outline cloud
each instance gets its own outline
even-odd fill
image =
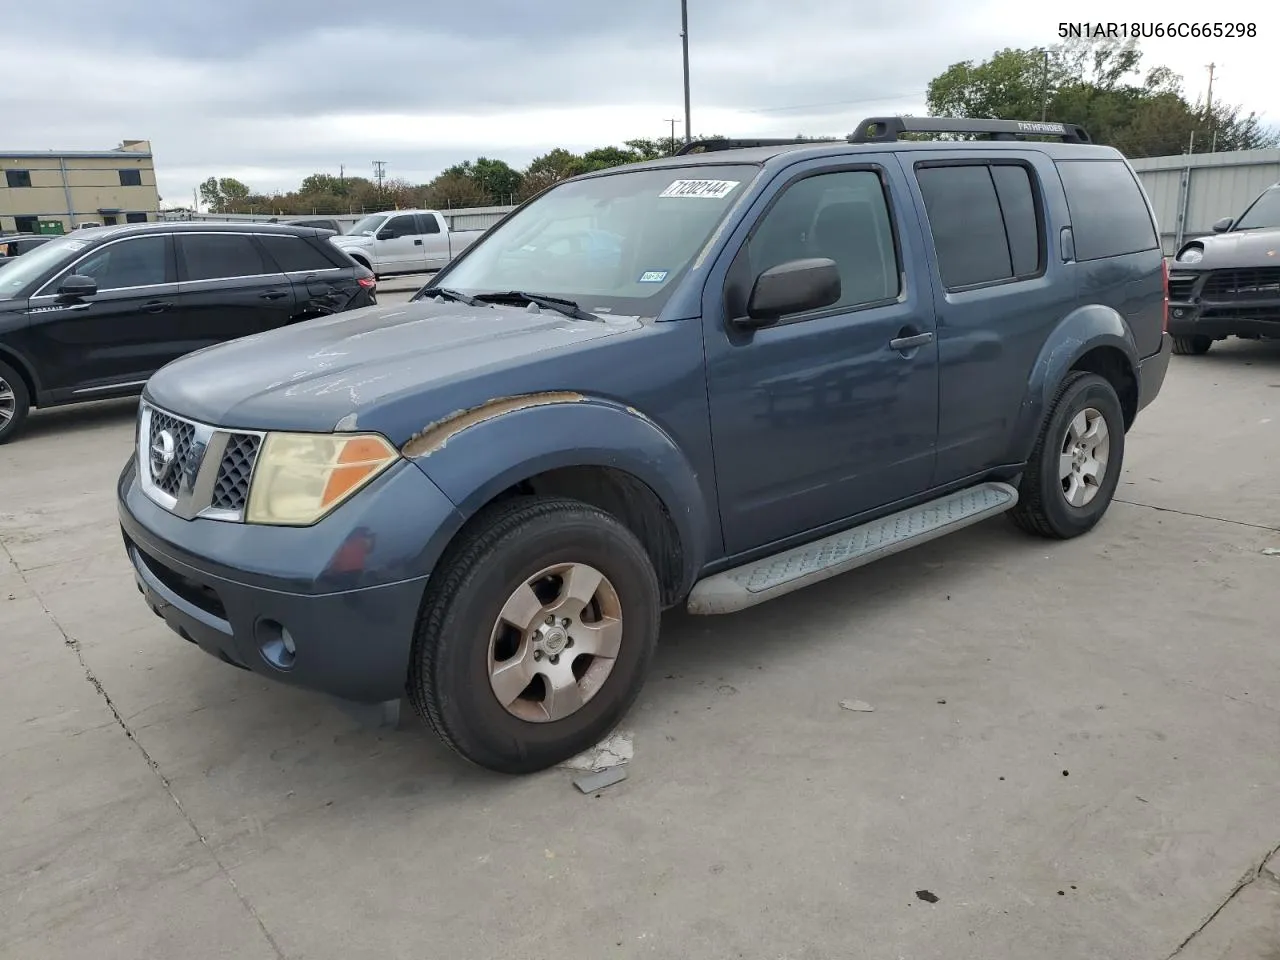
[[[286,188],[316,170],[368,174],[373,160],[386,160],[389,174],[420,182],[456,160],[484,153],[520,164],[555,146],[583,149],[636,136],[664,137],[683,112],[679,3],[606,4],[584,0],[475,0],[468,4],[424,4],[417,0],[385,0],[370,6],[340,0],[220,0],[218,5],[140,0],[115,0],[110,4],[82,2],[58,22],[58,44],[49,53],[47,8],[25,2],[6,9],[0,52],[7,79],[0,91],[0,149],[90,149],[137,137],[153,141],[162,194],[177,201],[208,175],[235,175],[261,190]],[[844,134],[866,115],[923,111],[928,80],[957,60],[985,58],[1001,46],[1049,44],[1058,40],[1053,14],[1007,0],[903,0],[889,5],[855,5],[826,0],[689,0],[694,132],[752,135]],[[1163,62],[1187,76],[1191,96],[1203,88],[1205,63],[1219,63],[1214,96],[1280,118],[1267,62],[1268,24],[1259,24],[1258,40],[1144,42],[1148,64]],[[1128,21],[1200,21],[1206,17],[1201,4],[1143,1],[1125,5]],[[1085,0],[1063,16],[1100,20],[1115,16],[1114,4]]]

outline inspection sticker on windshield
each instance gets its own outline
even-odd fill
[[[646,271],[640,277],[638,282],[643,283],[660,283],[665,281],[669,271]]]
[[[676,180],[663,190],[659,197],[684,197],[718,199],[724,199],[741,181],[707,180]]]

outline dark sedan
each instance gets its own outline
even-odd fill
[[[54,239],[54,236],[27,234],[0,234],[0,268],[10,263],[19,256],[28,252]]]
[[[138,394],[153,373],[176,358],[202,348],[300,321],[376,304],[374,275],[327,242],[328,232],[311,228],[264,224],[180,223],[176,222],[85,229],[47,242],[0,270],[0,444],[16,434],[31,407],[43,407]]]

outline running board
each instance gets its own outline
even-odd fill
[[[687,601],[687,610],[696,616],[732,613],[787,594],[944,535],[1011,509],[1018,501],[1017,489],[1005,483],[987,482],[804,545],[714,575],[696,583]]]

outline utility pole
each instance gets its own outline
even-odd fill
[[[1049,54],[1048,50],[1043,50],[1042,90],[1042,122],[1047,121],[1047,106],[1049,94],[1048,85],[1049,63]]]
[[[1211,152],[1214,152],[1216,148],[1216,133],[1212,108],[1213,85],[1216,67],[1216,63],[1211,63],[1206,67],[1209,76],[1208,85],[1208,90],[1206,100],[1206,112],[1211,134]]]
[[[380,201],[383,194],[383,183],[385,175],[386,161],[375,160],[373,164],[375,179],[377,184]]]
[[[685,143],[691,142],[690,91],[689,54],[688,31],[687,0],[681,0],[681,21],[682,25],[681,34],[683,53]]]
[[[678,121],[677,118],[670,118],[666,121],[671,125],[670,142],[669,155],[675,155],[676,150],[675,145],[676,134],[675,131],[675,126]]]

